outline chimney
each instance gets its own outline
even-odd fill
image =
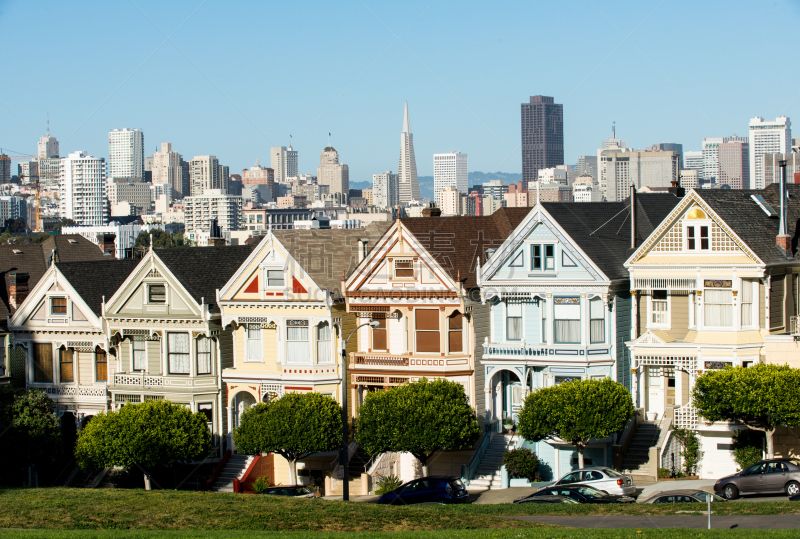
[[[631,218],[631,249],[636,249],[636,230],[637,226],[636,219],[636,192],[635,185],[632,181],[630,184],[630,206],[631,210],[630,214]]]
[[[434,203],[430,203],[429,205],[422,210],[422,217],[437,217],[441,216],[441,208],[436,207]]]
[[[363,238],[358,240],[359,244],[358,251],[358,262],[360,263],[366,256],[368,251],[367,248],[368,243],[368,239]]]
[[[226,246],[226,240],[222,237],[221,228],[217,223],[217,219],[213,219],[210,224],[210,233],[208,241],[209,246],[220,247]]]
[[[115,241],[116,235],[112,233],[98,233],[97,236],[98,244],[104,254],[109,254],[112,256],[116,256],[116,252]]]
[[[18,308],[28,295],[29,289],[29,273],[15,273],[11,275],[11,283],[9,287],[9,294],[8,294],[10,306],[14,309]]]
[[[791,237],[788,233],[787,221],[786,192],[786,168],[787,160],[780,160],[779,165],[781,169],[780,184],[780,217],[778,234],[776,238],[776,243],[783,251],[786,256],[791,256]]]

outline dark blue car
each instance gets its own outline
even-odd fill
[[[378,503],[400,505],[424,503],[465,503],[468,498],[468,492],[460,479],[455,477],[441,476],[431,476],[411,481],[394,490],[384,494],[379,498]]]

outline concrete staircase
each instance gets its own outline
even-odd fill
[[[234,454],[231,455],[211,489],[212,492],[233,492],[233,482],[235,478],[240,480],[253,460],[253,456]]]
[[[474,478],[470,480],[469,487],[480,489],[497,489],[501,488],[501,478],[502,456],[506,449],[511,439],[511,435],[501,435],[497,434],[492,437],[490,444],[479,464]]]
[[[658,462],[651,462],[651,448],[657,446],[659,438],[661,432],[657,423],[645,421],[639,424],[629,447],[625,455],[623,462],[623,473],[630,475],[636,485],[650,481],[654,481],[657,477],[658,470],[656,468]]]

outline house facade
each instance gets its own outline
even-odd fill
[[[254,250],[251,246],[151,249],[112,296],[105,299],[102,304],[106,336],[110,347],[113,375],[109,375],[108,386],[110,405],[114,410],[127,403],[137,403],[153,400],[167,400],[185,405],[193,411],[205,414],[216,446],[227,431],[225,405],[220,384],[221,370],[233,364],[233,335],[223,328],[221,315],[215,292],[226,283]]]
[[[789,185],[785,213],[789,235],[782,248],[779,227],[781,208],[778,184],[763,190],[691,190],[624,265],[630,270],[633,299],[634,332],[628,345],[633,359],[633,393],[637,402],[651,419],[666,427],[685,428],[697,431],[701,446],[699,473],[702,478],[716,478],[736,471],[730,436],[741,426],[725,422],[708,424],[698,417],[690,399],[696,378],[706,371],[732,366],[747,366],[767,360],[766,340],[791,332],[790,321],[797,315],[799,266],[793,258],[797,248],[791,243],[800,214],[800,186]],[[662,467],[671,468],[678,459],[668,447],[659,447]]]
[[[525,218],[480,268],[481,299],[490,309],[490,332],[483,342],[475,343],[484,349],[478,368],[483,371],[486,422],[495,433],[501,431],[503,422],[516,422],[526,396],[532,391],[574,380],[609,377],[631,389],[630,355],[624,343],[630,339],[631,301],[627,270],[623,267],[631,245],[631,214],[629,201],[606,203],[584,203],[576,213],[574,204],[556,203],[537,203]],[[574,446],[555,440],[533,443],[521,439],[518,444],[532,447],[543,464],[543,479],[554,479],[577,467],[578,456]],[[652,221],[658,222],[680,199],[670,194],[637,196],[635,224],[638,238],[647,237],[652,230]],[[611,440],[595,440],[585,451],[586,465],[611,466]]]

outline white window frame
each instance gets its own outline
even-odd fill
[[[148,364],[147,352],[146,339],[144,335],[133,335],[131,338],[131,370],[134,372],[147,372],[147,362]],[[136,368],[136,342],[140,342],[144,344],[144,366],[141,370]],[[141,338],[140,340],[136,338]]]
[[[283,292],[287,291],[287,280],[286,268],[282,265],[273,265],[271,266],[261,266],[261,276],[262,280],[261,291],[275,292],[278,291]],[[281,271],[283,278],[283,285],[269,285],[269,271]]]
[[[664,315],[665,321],[659,322],[654,321],[655,308],[655,301],[664,301],[662,300],[655,300],[652,291],[648,297],[647,306],[647,317],[648,322],[647,327],[654,329],[664,329],[669,330],[671,327],[671,300],[672,296],[667,289],[666,292],[666,310]]]
[[[195,351],[195,359],[196,371],[198,375],[213,375],[214,371],[214,342],[212,338],[204,335],[200,335],[194,339]],[[200,363],[201,353],[199,349],[199,343],[202,341],[208,341],[208,372],[200,372]],[[206,352],[202,352],[202,354],[206,354]]]
[[[589,320],[588,337],[589,344],[604,344],[607,339],[607,330],[608,326],[607,313],[607,308],[606,303],[601,296],[596,296],[587,298],[588,308],[589,313],[588,316]],[[602,339],[599,341],[592,341],[592,320],[603,320],[603,326]],[[592,318],[591,309],[593,302],[599,302],[603,314],[602,318]]]
[[[684,240],[683,247],[683,251],[694,253],[712,253],[712,221],[709,219],[686,219],[683,226],[683,236]],[[708,249],[702,249],[701,247],[701,227],[708,227]],[[689,248],[689,234],[688,229],[694,229],[694,238],[695,244],[694,248]]]
[[[398,280],[402,281],[415,280],[417,273],[417,264],[412,257],[401,257],[399,258],[393,258],[391,272],[392,270],[392,280]],[[411,264],[412,276],[408,277],[397,277],[397,262],[410,262]]]
[[[307,320],[305,320],[306,324],[305,326],[292,326],[286,325],[286,331],[285,335],[286,341],[286,352],[285,363],[288,365],[307,365],[313,363],[313,357],[314,353],[311,348],[312,340],[312,329],[314,326]],[[290,343],[295,342],[300,343],[305,342],[307,347],[307,360],[303,361],[291,361],[289,351]],[[289,340],[289,329],[306,329],[306,340]]]
[[[161,281],[144,281],[145,291],[144,303],[147,305],[161,306],[165,306],[169,304],[169,296],[170,288],[167,282]],[[164,286],[164,302],[150,302],[150,290],[151,286]]]
[[[733,288],[703,288],[702,300],[703,322],[702,329],[708,329],[724,331],[733,331],[736,327],[736,317],[741,315],[736,308],[737,301],[733,294]],[[707,315],[708,295],[708,291],[727,291],[731,293],[731,308],[732,312],[731,317],[731,325],[727,326],[718,326],[709,324]]]
[[[504,304],[505,317],[504,318],[504,337],[506,342],[521,342],[525,336],[525,332],[524,330],[525,326],[524,313],[525,315],[524,303],[516,301],[513,304],[519,306],[520,310],[520,316],[518,317],[520,320],[519,337],[515,339],[510,338],[509,323],[509,313],[510,309],[509,308],[512,304],[506,301]]]
[[[69,317],[70,309],[70,302],[69,297],[65,294],[53,294],[47,296],[47,306],[49,317]],[[64,299],[66,303],[65,306],[65,313],[54,313],[53,310],[53,303],[52,303],[54,299]]]
[[[316,324],[314,328],[315,333],[314,337],[316,352],[316,362],[319,364],[329,364],[333,363],[333,328],[329,321],[323,321]],[[328,340],[319,340],[319,334],[320,328],[325,324],[327,324],[328,330]],[[323,358],[320,353],[320,342],[328,342],[328,347],[327,354]]]
[[[244,356],[245,354],[244,362],[249,363],[263,363],[263,348],[264,328],[259,324],[249,324],[244,324]],[[258,348],[259,353],[258,357],[252,357],[250,350],[250,340],[257,341],[261,344]],[[251,339],[249,331],[258,329],[259,339]],[[258,326],[256,327],[250,327],[252,326]]]
[[[758,329],[759,321],[759,314],[756,308],[758,299],[759,289],[757,280],[741,279],[740,289],[738,293],[739,301],[739,317],[740,327],[743,329]],[[750,313],[751,323],[747,325],[743,324],[742,321],[745,305],[750,305]],[[744,291],[745,287],[749,287],[750,293],[750,303],[744,303]]]

